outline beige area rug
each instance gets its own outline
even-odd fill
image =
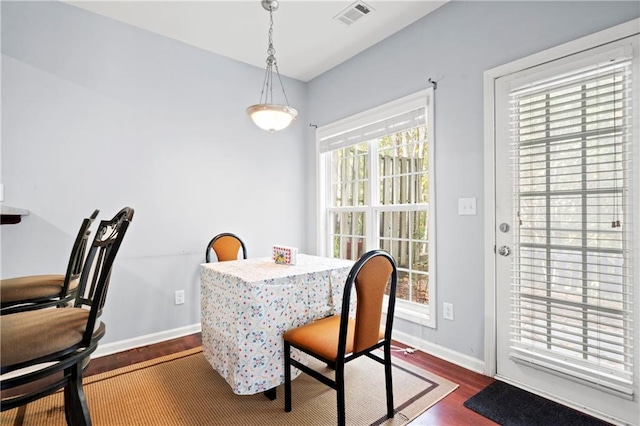
[[[303,373],[292,382],[292,412],[284,413],[284,385],[277,387],[277,399],[271,402],[262,394],[243,396],[235,395],[229,386],[206,361],[199,347],[191,350],[126,367],[86,378],[84,387],[94,426],[169,425],[331,425],[337,423],[335,391]],[[386,420],[384,373],[384,366],[365,357],[346,364],[346,417],[348,425],[403,425],[412,420],[455,389],[458,385],[395,358],[393,371],[394,401],[397,411],[394,419]],[[65,425],[62,392],[58,393],[1,414],[2,425]]]

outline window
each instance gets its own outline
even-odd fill
[[[434,325],[431,307],[435,305],[433,255],[434,238],[433,197],[433,168],[431,164],[433,149],[433,89],[429,89],[333,124],[318,129],[317,137],[320,154],[320,190],[323,215],[321,221],[320,251],[329,256],[355,260],[367,251],[378,248],[388,251],[395,259],[398,267],[397,316],[428,325]]]
[[[512,358],[537,364],[630,395],[633,381],[633,282],[631,274],[632,244],[631,238],[632,220],[631,179],[631,56],[625,49],[617,49],[587,65],[563,74],[529,83],[511,90],[511,125],[513,154],[514,222],[518,231],[514,234],[515,260],[511,299],[512,321]]]

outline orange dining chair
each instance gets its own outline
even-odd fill
[[[96,350],[99,340],[105,335],[105,324],[99,320],[104,306],[114,261],[134,213],[133,209],[125,207],[110,220],[101,221],[88,251],[78,286],[73,306],[57,309],[39,309],[0,316],[0,374],[7,375],[1,381],[2,396],[0,410],[4,411],[21,406],[64,388],[64,403],[65,417],[68,425],[88,426],[92,423],[82,384],[83,371],[89,363],[90,355]],[[16,392],[19,388],[24,392]]]
[[[390,254],[382,250],[374,250],[366,253],[354,264],[346,280],[344,288],[341,314],[320,319],[308,324],[286,331],[283,336],[284,342],[285,374],[285,411],[290,412],[292,407],[291,398],[291,365],[337,391],[337,417],[339,426],[345,426],[345,364],[364,355],[384,365],[386,389],[387,418],[394,418],[391,354],[391,338],[396,296],[397,276],[396,263]],[[322,361],[335,371],[335,380],[290,357],[292,347]],[[356,290],[356,309],[355,318],[349,318],[351,290],[354,285]],[[386,319],[382,325],[383,305],[385,300],[384,293],[389,293],[386,302]],[[384,359],[373,352],[377,348],[383,348]]]
[[[222,261],[237,260],[238,258],[239,251],[242,250],[243,259],[247,259],[247,253],[246,246],[240,238],[234,234],[230,233],[222,233],[217,235],[211,240],[207,246],[205,257],[207,263],[211,262],[211,252],[214,252],[218,261]]]
[[[0,315],[56,306],[63,307],[73,300],[82,271],[82,267],[85,259],[86,249],[90,233],[90,227],[100,211],[96,209],[90,217],[83,220],[73,245],[67,267],[66,274],[47,274],[16,277],[0,280]]]

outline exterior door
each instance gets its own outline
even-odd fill
[[[496,369],[498,378],[603,418],[629,424],[640,424],[640,406],[638,402],[638,295],[639,289],[637,272],[638,226],[638,151],[640,147],[638,136],[638,35],[575,54],[497,79],[495,84],[496,326]]]

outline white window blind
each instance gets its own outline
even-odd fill
[[[631,397],[633,380],[633,335],[634,317],[631,243],[632,217],[630,195],[631,129],[631,58],[623,56],[511,90],[512,165],[514,192],[515,249],[511,285],[511,358],[517,361],[529,363]]]
[[[364,142],[377,139],[386,135],[397,133],[425,125],[426,121],[425,107],[422,107],[361,126],[346,130],[341,132],[320,137],[320,152],[322,153],[331,151]]]

